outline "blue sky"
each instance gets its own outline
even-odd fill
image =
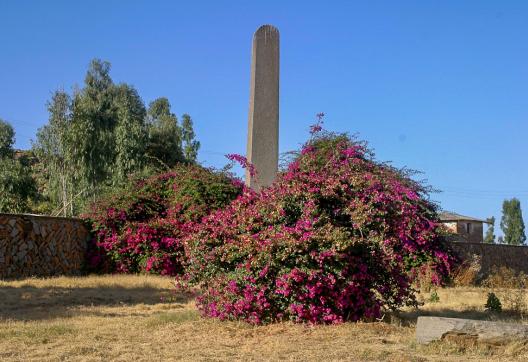
[[[203,146],[198,157],[204,164],[220,167],[226,163],[223,153],[245,153],[252,33],[262,24],[270,23],[278,27],[281,35],[280,152],[296,149],[306,138],[308,128],[317,112],[326,112],[325,126],[331,130],[357,133],[371,144],[380,160],[391,160],[396,165],[421,170],[431,185],[445,192],[433,195],[444,209],[483,218],[493,215],[500,220],[502,200],[517,196],[523,205],[524,216],[528,215],[528,142],[528,1],[270,1],[93,1],[88,2],[3,0],[0,4],[0,117],[11,122],[17,133],[17,148],[28,148],[36,130],[48,120],[45,104],[54,90],[61,88],[70,91],[74,85],[81,85],[89,61],[95,57],[111,61],[113,81],[129,83],[136,87],[146,103],[160,96],[168,97],[178,115],[187,112],[194,118],[197,135]]]

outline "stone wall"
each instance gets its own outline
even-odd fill
[[[0,279],[7,278],[16,278],[30,276],[80,275],[85,258],[86,244],[89,237],[89,231],[80,219],[20,214],[0,214]],[[528,274],[528,246],[518,246],[450,241],[449,243],[459,257],[463,260],[472,260],[474,255],[479,256],[481,267],[480,276],[487,275],[494,266],[505,266]]]
[[[89,232],[80,219],[54,217],[22,214],[0,214],[0,278],[16,278],[30,276],[75,275],[79,275],[85,258],[86,244],[89,237]]]
[[[448,242],[462,260],[472,260],[474,254],[480,257],[481,269],[479,275],[484,276],[488,274],[492,270],[493,266],[499,267],[504,266],[519,272],[521,271],[528,274],[528,246],[522,246],[504,245],[481,243],[473,243],[461,241],[462,242]]]

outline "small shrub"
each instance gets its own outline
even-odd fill
[[[491,312],[501,312],[502,310],[502,305],[498,297],[493,292],[489,292],[491,293],[488,293],[487,301],[485,305],[485,310]]]
[[[436,289],[431,292],[429,300],[432,303],[438,303],[440,300],[440,298],[438,294]]]
[[[266,323],[278,320],[317,323],[337,323],[348,320],[372,319],[380,316],[382,309],[395,309],[401,306],[416,304],[412,283],[422,265],[430,265],[432,283],[440,284],[450,270],[452,259],[440,237],[440,228],[435,205],[428,200],[426,188],[412,180],[409,173],[375,161],[365,144],[351,139],[345,135],[319,133],[304,145],[300,153],[278,177],[274,184],[258,193],[247,190],[232,203],[204,218],[184,242],[189,256],[185,281],[202,288],[197,304],[203,315],[223,319],[239,319],[254,323]]]
[[[525,314],[528,308],[526,301],[528,282],[528,276],[522,272],[517,273],[512,269],[504,266],[499,268],[493,267],[492,271],[488,277],[484,280],[483,285],[484,286],[494,290],[499,294],[505,308],[517,314]]]
[[[91,272],[113,272],[134,273],[143,272],[167,275],[176,275],[182,273],[182,266],[185,255],[183,241],[193,222],[198,222],[210,212],[231,202],[241,191],[241,185],[227,174],[218,172],[195,165],[180,165],[169,172],[131,181],[130,185],[114,195],[106,195],[93,205],[90,212],[84,216],[92,226],[94,237],[89,246],[88,267]]]

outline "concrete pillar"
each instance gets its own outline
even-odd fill
[[[248,125],[247,160],[254,165],[258,175],[254,178],[246,170],[246,185],[256,190],[269,185],[274,181],[278,170],[279,107],[279,31],[271,25],[263,25],[254,33],[252,52],[250,86],[250,95]]]

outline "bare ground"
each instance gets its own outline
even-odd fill
[[[522,321],[520,316],[512,313],[490,314],[483,309],[488,290],[477,288],[455,288],[438,290],[440,301],[436,303],[427,302],[418,310],[405,310],[397,315],[387,316],[383,322],[369,323],[347,323],[336,326],[309,326],[284,323],[257,327],[238,322],[223,322],[199,317],[191,297],[172,294],[172,279],[152,276],[92,276],[75,278],[66,277],[12,281],[0,281],[0,360],[29,361],[67,360],[78,361],[107,361],[228,360],[300,360],[330,361],[334,360],[451,361],[528,360],[528,342],[511,343],[504,346],[465,346],[445,341],[423,346],[414,343],[414,324],[418,315],[429,315]],[[422,297],[427,301],[429,294],[425,293]]]

